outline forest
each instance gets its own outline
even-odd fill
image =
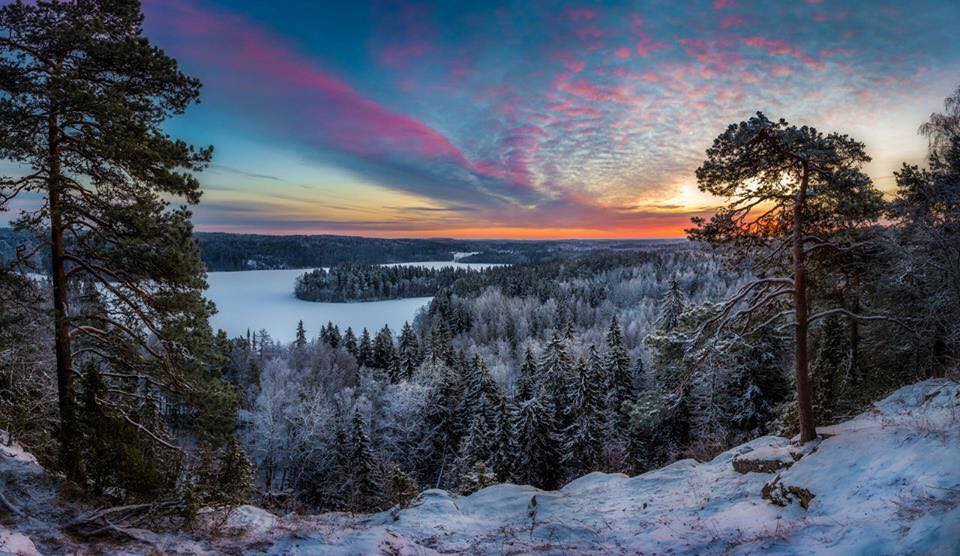
[[[294,287],[294,293],[298,299],[322,302],[375,301],[413,297],[432,296],[469,274],[481,272],[467,268],[446,267],[436,268],[413,265],[386,266],[357,263],[343,263],[327,269],[315,269],[299,276]]]
[[[64,495],[96,507],[134,507],[125,518],[186,527],[203,507],[256,503],[276,510],[371,512],[404,507],[429,487],[467,494],[507,481],[552,490],[593,471],[636,475],[684,458],[705,461],[735,445],[769,433],[813,443],[818,427],[846,420],[901,386],[958,372],[960,348],[960,88],[919,129],[930,145],[924,166],[904,164],[896,174],[896,191],[884,195],[862,169],[870,159],[865,144],[847,135],[796,125],[758,113],[719,132],[694,176],[700,189],[725,201],[711,218],[694,218],[683,242],[479,242],[294,236],[279,238],[194,233],[189,206],[201,201],[199,173],[209,166],[214,151],[171,138],[160,126],[199,100],[200,83],[142,37],[138,3],[120,2],[95,16],[64,3],[0,6],[0,28],[15,30],[15,39],[0,39],[0,156],[35,170],[0,181],[0,209],[26,193],[43,197],[42,208],[22,213],[2,239],[6,253],[0,273],[0,427],[65,481]],[[432,296],[429,306],[399,330],[351,330],[331,323],[317,331],[290,323],[298,338],[287,345],[256,329],[238,338],[211,329],[208,319],[216,308],[204,296],[206,271],[332,265],[332,269],[305,272],[294,287],[301,300],[337,302]],[[399,260],[448,260],[461,250],[512,264],[481,271],[381,265]]]

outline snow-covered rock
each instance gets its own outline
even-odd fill
[[[11,531],[0,525],[0,554],[11,554],[19,556],[41,556],[39,552],[31,539],[25,535],[21,533]]]
[[[395,521],[389,512],[352,520],[346,518],[278,539],[269,550],[273,553],[367,554],[372,553],[421,554],[459,552],[481,554],[524,553],[675,553],[692,554],[773,552],[777,553],[892,554],[960,554],[960,390],[954,381],[931,380],[901,389],[858,418],[822,431],[828,438],[799,450],[781,437],[764,437],[734,448],[703,464],[687,459],[636,477],[592,473],[549,493],[528,486],[496,485],[462,498],[439,490],[426,491],[413,506],[400,512]],[[779,484],[811,493],[806,511],[799,503],[772,504],[760,496],[771,477],[770,473],[738,473],[731,464],[739,458],[759,457],[792,464],[778,473]],[[531,499],[536,497],[536,511],[531,513]]]
[[[250,537],[264,534],[277,526],[278,520],[276,516],[266,510],[250,505],[244,505],[226,509],[204,508],[199,511],[197,517],[198,527],[212,534]]]

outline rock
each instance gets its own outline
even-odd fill
[[[749,473],[753,472],[764,473],[772,473],[778,470],[790,467],[803,456],[802,452],[791,446],[766,446],[735,456],[732,462],[734,470],[740,473]]]
[[[11,554],[19,556],[41,556],[39,552],[31,539],[27,535],[12,531],[0,526],[0,553],[5,554]]]

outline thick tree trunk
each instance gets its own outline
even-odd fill
[[[55,332],[55,349],[60,419],[60,464],[67,477],[72,480],[78,479],[81,473],[78,449],[78,436],[75,383],[72,361],[68,319],[67,281],[64,259],[64,233],[62,219],[61,173],[60,158],[59,133],[56,114],[50,114],[48,128],[48,140],[50,156],[49,165],[48,195],[50,218],[51,261],[53,286],[53,301]]]
[[[805,165],[803,171],[803,175],[794,210],[793,239],[794,287],[795,321],[795,363],[797,398],[800,426],[800,444],[805,443],[816,438],[816,432],[812,404],[812,391],[809,375],[808,346],[808,305],[804,245],[802,232],[803,210],[805,204],[809,170]]]

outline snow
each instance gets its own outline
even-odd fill
[[[396,522],[390,512],[329,525],[276,542],[270,553],[362,554],[403,547],[400,553],[464,552],[484,554],[540,552],[553,553],[753,553],[761,551],[790,554],[822,553],[885,554],[901,553],[960,554],[960,390],[954,381],[928,381],[903,389],[853,421],[828,429],[832,436],[805,450],[793,450],[801,459],[779,474],[782,484],[807,489],[815,495],[806,511],[796,502],[781,508],[760,497],[762,487],[775,476],[770,473],[736,473],[731,460],[748,454],[793,459],[787,438],[763,437],[733,449],[706,463],[684,460],[636,477],[595,473],[579,478],[554,493],[511,484],[491,486],[465,498],[434,489],[423,493],[413,507],[399,512]],[[537,496],[536,521],[529,518],[530,499]]]
[[[290,554],[561,554],[755,554],[960,554],[960,387],[954,380],[929,380],[903,388],[854,420],[821,430],[831,436],[796,451],[785,437],[765,436],[729,450],[705,463],[687,459],[639,476],[593,473],[576,479],[558,491],[542,491],[526,485],[497,484],[465,497],[439,490],[424,491],[408,509],[369,515],[338,513],[276,516],[253,506],[238,507],[226,520],[233,532],[214,534],[167,533],[148,545],[127,544],[125,553],[146,553],[161,545],[172,551]],[[13,459],[5,451],[0,459],[0,472],[19,500],[32,500],[27,512],[42,516],[40,505],[56,504],[55,489],[23,491],[20,486],[35,482],[36,465]],[[734,471],[733,459],[759,456],[800,459],[775,473]],[[0,530],[0,540],[24,533],[52,548],[53,526],[40,527],[33,518]],[[806,510],[790,495],[781,507],[760,496],[765,485],[772,482],[813,494]],[[17,536],[13,542],[29,548],[28,540]],[[531,499],[536,497],[536,511],[531,514]]]
[[[40,553],[30,538],[20,533],[10,531],[4,527],[0,525],[0,554],[11,554],[19,556],[40,556]]]
[[[264,329],[276,340],[290,342],[294,340],[297,322],[302,319],[308,333],[318,334],[321,327],[330,322],[338,325],[342,331],[351,326],[358,336],[364,327],[374,333],[386,324],[396,333],[405,321],[412,321],[419,310],[427,306],[432,297],[423,297],[359,303],[326,303],[305,301],[296,298],[293,293],[296,278],[310,269],[282,269],[207,273],[209,287],[205,295],[216,304],[218,311],[210,321],[214,330],[223,329],[232,337],[245,335],[248,330],[255,332]],[[405,266],[415,265],[436,268],[446,267],[483,268],[493,265],[442,261],[438,262],[398,263]]]
[[[237,536],[250,536],[261,535],[276,527],[278,521],[276,516],[266,510],[250,505],[244,505],[222,510],[211,508],[203,508],[198,513],[198,520],[201,528],[213,533]]]
[[[0,457],[7,458],[14,461],[34,465],[39,465],[35,457],[30,453],[23,450],[23,448],[16,443],[10,443],[9,434],[5,431],[0,430]]]

